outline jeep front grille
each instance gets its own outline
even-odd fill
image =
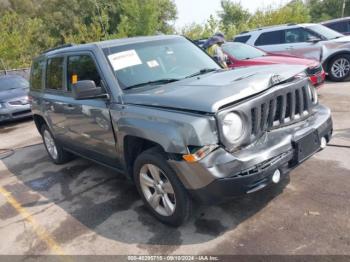
[[[290,123],[305,117],[310,113],[312,103],[314,103],[313,92],[309,85],[305,85],[292,90],[288,89],[287,88],[285,93],[276,96],[264,101],[251,109],[251,136],[257,136],[264,132],[281,126]]]

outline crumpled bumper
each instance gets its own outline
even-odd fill
[[[283,177],[292,169],[312,155],[320,149],[321,139],[323,137],[330,141],[333,129],[331,114],[329,108],[319,105],[314,108],[314,113],[307,119],[298,123],[268,132],[254,143],[233,153],[227,152],[224,148],[220,147],[200,161],[195,163],[190,163],[183,161],[169,160],[169,164],[173,167],[182,182],[195,199],[208,203],[214,203],[240,195],[254,192],[259,190],[271,183],[274,172],[278,169]]]

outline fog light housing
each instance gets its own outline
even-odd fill
[[[279,169],[278,169],[274,171],[272,178],[272,182],[276,184],[279,183],[279,182],[281,178],[281,173]]]
[[[320,145],[321,149],[322,149],[326,148],[327,144],[327,139],[324,137],[322,137],[320,143],[321,141]]]

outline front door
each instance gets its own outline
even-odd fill
[[[66,119],[65,125],[66,131],[66,138],[74,149],[83,155],[100,161],[113,166],[118,166],[116,148],[116,144],[109,111],[109,102],[107,98],[95,98],[91,99],[75,100],[72,95],[73,84],[78,81],[83,80],[93,80],[97,86],[101,86],[106,93],[107,91],[103,83],[100,71],[97,67],[92,53],[80,53],[66,57],[66,68],[67,95],[64,107]]]

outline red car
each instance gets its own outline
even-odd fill
[[[285,64],[304,65],[308,66],[307,73],[309,75],[311,83],[315,86],[318,86],[324,83],[325,77],[325,72],[322,67],[321,63],[317,61],[308,59],[284,55],[269,54],[259,49],[246,44],[241,43],[237,42],[226,42],[222,47],[224,51],[228,57],[228,66],[231,68],[244,67],[260,65],[279,64]]]

